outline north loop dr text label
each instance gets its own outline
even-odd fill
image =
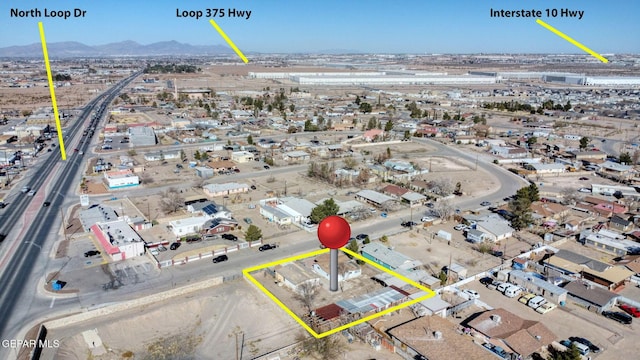
[[[546,17],[562,17],[575,18],[582,19],[584,15],[584,11],[580,10],[572,10],[567,8],[559,9],[552,9],[538,10],[534,9],[528,10],[523,9],[519,10],[512,10],[496,9],[490,8],[490,16],[493,17],[520,18],[520,17],[529,18],[539,18],[544,16],[542,15],[546,15]]]
[[[37,18],[35,17],[56,18],[60,18],[67,19],[72,17],[77,18],[81,18],[86,16],[87,11],[82,9],[76,8],[72,10],[53,10],[45,8],[41,10],[37,8],[27,10],[23,10],[15,8],[11,8],[10,11],[10,17],[29,18],[27,17]]]
[[[252,11],[250,10],[240,10],[233,8],[223,9],[225,8],[209,8],[211,9],[199,10],[184,10],[176,9],[176,16],[179,18],[183,17],[188,18],[186,17],[198,19],[204,16],[208,18],[215,17],[222,18],[226,17],[233,18],[243,18],[247,20],[250,18]]]

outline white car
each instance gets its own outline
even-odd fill
[[[462,292],[468,295],[470,299],[478,299],[480,296],[478,292],[474,290],[470,289],[464,289]]]
[[[581,188],[577,191],[584,193],[590,193],[592,192],[591,189],[587,188]]]
[[[28,192],[27,195],[30,196],[34,196],[36,192],[35,190],[32,190]]]
[[[462,224],[456,224],[458,225],[454,226],[454,230],[460,231],[465,229],[466,227],[466,225]]]

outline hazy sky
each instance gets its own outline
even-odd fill
[[[0,4],[0,47],[40,43],[37,21],[43,21],[47,42],[76,41],[90,45],[130,40],[145,44],[160,41],[175,40],[196,45],[219,44],[225,43],[205,17],[198,19],[176,17],[176,10],[205,10],[209,7],[252,11],[249,20],[230,17],[214,19],[243,52],[312,52],[337,49],[384,53],[540,53],[583,53],[579,49],[537,24],[534,18],[490,18],[490,9],[529,10],[534,9],[543,11],[542,20],[599,53],[640,53],[640,1],[634,0],[502,0],[416,1],[304,0],[187,1],[169,0],[3,0]],[[10,18],[10,8],[28,9],[71,10],[78,8],[88,11],[85,18]],[[559,17],[562,8],[584,11],[583,19]],[[558,17],[547,17],[544,9],[558,9]]]

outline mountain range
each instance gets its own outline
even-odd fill
[[[221,45],[194,45],[172,41],[158,42],[146,45],[140,44],[134,41],[123,41],[108,44],[93,46],[86,45],[78,42],[56,42],[47,44],[48,54],[52,58],[88,57],[111,56],[169,56],[173,55],[177,56],[184,55],[193,56],[234,54],[233,50],[228,47]],[[38,43],[22,46],[13,46],[0,48],[0,57],[18,57],[22,58],[37,57],[42,57],[42,45]]]

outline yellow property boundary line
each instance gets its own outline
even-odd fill
[[[308,325],[281,301],[261,284],[250,273],[274,266],[326,253],[331,250],[327,248],[296,256],[287,258],[264,264],[244,269],[242,272],[245,277],[262,291],[314,337],[319,339],[371,320],[412,305],[430,298],[436,295],[433,291],[413,281],[366,258],[361,255],[344,248],[338,250],[357,259],[361,260],[377,269],[393,276],[425,292],[426,294],[417,298],[392,307],[341,326],[335,328],[319,334]]]

